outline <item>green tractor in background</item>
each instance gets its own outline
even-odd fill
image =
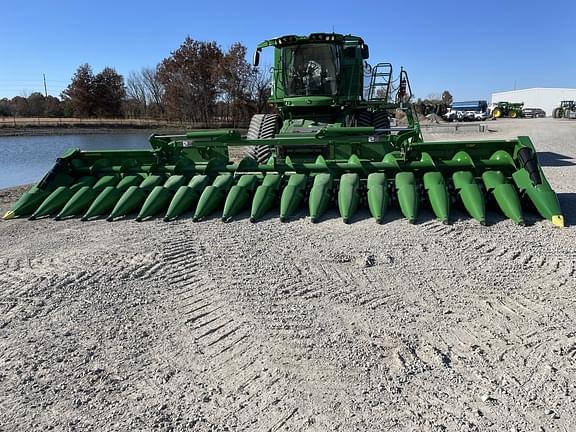
[[[576,119],[576,101],[569,100],[571,101],[561,101],[560,107],[555,108],[553,111],[552,117],[557,118]]]
[[[522,115],[522,110],[524,103],[499,102],[491,109],[491,117],[496,119],[504,117],[515,118],[520,118]]]
[[[51,216],[61,219],[79,216],[86,220],[104,216],[109,222],[135,212],[137,222],[160,215],[168,222],[188,212],[194,221],[206,219],[219,210],[222,219],[228,222],[246,210],[251,221],[256,222],[273,210],[286,222],[305,206],[311,222],[321,221],[330,206],[335,206],[346,224],[354,220],[358,207],[365,206],[376,221],[382,224],[390,207],[396,207],[409,222],[416,221],[421,206],[427,206],[441,222],[449,223],[453,206],[461,207],[482,224],[486,223],[486,206],[491,205],[519,224],[524,224],[523,207],[533,209],[557,226],[563,226],[564,222],[557,197],[545,178],[529,137],[519,137],[514,140],[424,142],[416,114],[410,102],[411,90],[407,73],[403,69],[394,77],[391,63],[379,63],[371,68],[366,62],[369,56],[368,46],[361,37],[331,33],[315,33],[305,36],[289,35],[267,40],[258,45],[254,58],[255,65],[259,64],[260,50],[273,48],[272,91],[269,101],[275,112],[253,116],[246,137],[234,130],[212,130],[173,135],[154,134],[150,138],[151,150],[98,151],[70,150],[58,159],[52,170],[35,186],[21,197],[3,218],[8,219],[25,215],[32,219]],[[229,149],[245,149],[246,157],[239,161],[230,160]]]

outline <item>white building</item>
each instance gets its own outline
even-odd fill
[[[561,101],[566,100],[576,100],[576,88],[531,88],[527,89],[509,91],[493,93],[491,100],[492,104],[502,101],[513,102],[523,102],[525,108],[541,108],[545,111],[547,116],[552,116],[553,109],[559,106]]]

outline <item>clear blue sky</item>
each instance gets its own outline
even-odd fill
[[[391,62],[398,71],[401,65],[408,69],[414,94],[421,98],[448,89],[457,100],[474,99],[489,99],[491,92],[532,87],[576,87],[576,0],[544,1],[540,0],[466,1],[437,0],[360,2],[338,1],[193,1],[134,1],[10,0],[1,7],[0,42],[0,98],[29,94],[34,91],[43,91],[42,74],[46,74],[49,94],[58,95],[67,85],[80,64],[89,63],[96,73],[106,66],[112,67],[125,76],[144,67],[153,67],[179,47],[187,35],[197,40],[216,41],[226,50],[234,41],[241,41],[252,52],[255,45],[262,40],[285,34],[305,34],[321,31],[358,34],[369,44],[372,64],[382,61]]]

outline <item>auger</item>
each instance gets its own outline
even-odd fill
[[[533,210],[557,226],[564,226],[564,221],[557,197],[545,177],[530,139],[524,135],[512,140],[424,142],[410,99],[412,93],[407,73],[403,68],[395,78],[390,63],[379,63],[373,67],[367,66],[368,47],[360,37],[330,33],[315,33],[308,36],[285,36],[265,41],[258,45],[254,58],[257,67],[262,48],[273,47],[272,94],[269,101],[275,113],[253,115],[246,137],[234,130],[214,130],[172,135],[151,135],[149,150],[93,151],[68,150],[39,183],[23,194],[4,218],[28,216],[31,220],[52,215],[58,220],[73,217],[89,220],[101,216],[111,221],[136,213],[136,222],[158,216],[169,222],[186,214],[197,222],[219,212],[223,221],[229,222],[246,210],[252,223],[274,212],[285,222],[306,205],[311,222],[320,222],[329,206],[337,207],[344,222],[351,223],[359,207],[365,206],[378,224],[384,222],[388,208],[395,205],[409,222],[417,221],[420,207],[427,206],[441,222],[449,223],[452,206],[461,206],[479,223],[486,224],[486,207],[492,204],[518,224],[525,224],[524,210]],[[230,160],[229,150],[235,147],[245,149],[245,158],[236,162]],[[368,85],[364,87],[364,74],[371,76]]]

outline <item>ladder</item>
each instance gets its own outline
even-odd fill
[[[372,72],[369,89],[368,90],[368,102],[379,102],[388,103],[390,96],[390,88],[392,80],[392,67],[391,63],[378,63],[372,68]]]

